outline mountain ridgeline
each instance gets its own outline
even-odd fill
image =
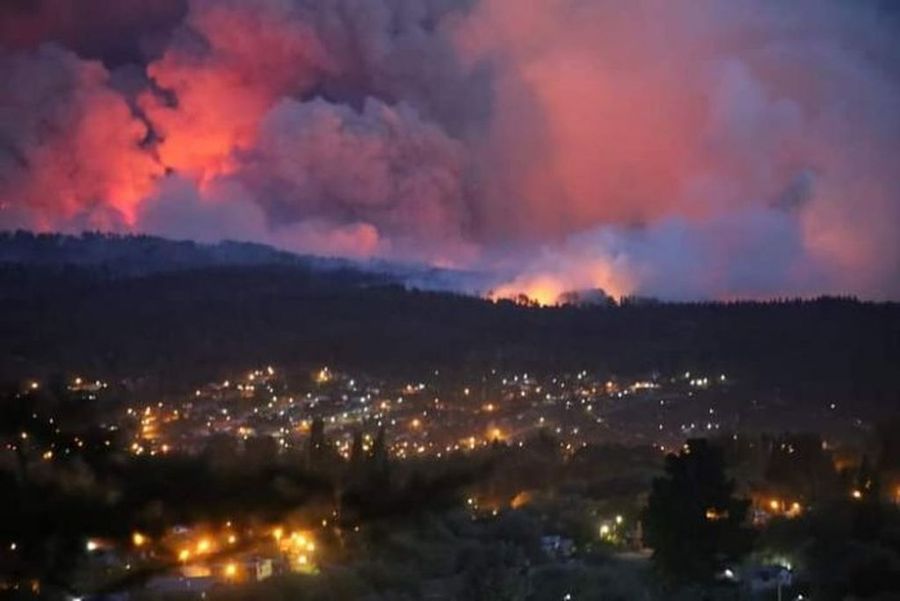
[[[831,298],[804,301],[675,303],[628,300],[615,304],[542,308],[412,287],[409,279],[386,270],[361,269],[349,261],[300,257],[261,246],[231,243],[209,246],[147,237],[38,235],[20,233],[0,235],[0,376],[5,381],[59,374],[85,373],[110,378],[152,378],[168,389],[186,388],[258,364],[305,365],[323,364],[412,377],[434,367],[479,372],[492,368],[533,370],[586,369],[625,376],[697,370],[729,374],[750,387],[772,390],[797,401],[845,400],[900,409],[900,305]]]

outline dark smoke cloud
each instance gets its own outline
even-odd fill
[[[464,248],[458,248],[468,221],[464,184],[466,170],[464,147],[434,124],[424,122],[413,109],[403,104],[391,107],[373,98],[367,98],[361,110],[316,99],[306,102],[283,100],[269,111],[261,125],[257,146],[241,170],[241,178],[250,188],[261,191],[259,201],[276,224],[288,224],[309,219],[338,219],[346,223],[376,223],[379,231],[399,251],[417,253],[434,261],[447,253],[457,257]]]
[[[69,227],[84,226],[114,228],[133,221],[134,208],[153,190],[154,178],[162,174],[161,167],[142,144],[148,133],[147,125],[135,117],[124,98],[108,86],[109,74],[100,63],[82,60],[70,51],[54,45],[45,45],[33,52],[0,55],[0,81],[5,82],[0,97],[0,225],[48,228],[63,224]]]
[[[66,46],[84,58],[100,60],[112,67],[129,62],[142,62],[157,55],[168,41],[169,35],[185,16],[188,6],[187,0],[6,0],[0,6],[0,45],[9,50],[33,50],[46,43],[55,43]]]
[[[344,223],[314,218],[273,224],[258,201],[238,182],[218,182],[206,193],[200,193],[193,182],[177,177],[169,177],[160,185],[157,195],[141,206],[138,219],[143,232],[183,239],[191,239],[203,242],[215,242],[225,239],[258,241],[299,253],[317,253],[329,256],[341,256],[361,259],[387,254],[388,249],[382,247],[386,242],[374,227],[365,223]]]
[[[496,272],[498,294],[524,291],[550,303],[567,289],[602,288],[610,292],[697,298],[848,292],[877,298],[900,296],[900,112],[900,39],[895,8],[880,2],[737,0],[615,2],[611,0],[209,0],[163,1],[46,0],[2,9],[0,76],[16,84],[0,91],[0,225],[70,230],[88,226],[215,240],[224,237],[263,241],[289,249],[351,256],[411,259]]]

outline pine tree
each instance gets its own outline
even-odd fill
[[[678,455],[671,454],[666,458],[665,475],[654,480],[650,497],[642,516],[645,543],[654,550],[653,559],[656,566],[665,579],[672,584],[711,581],[718,571],[747,554],[752,549],[752,532],[745,523],[750,501],[734,498],[735,483],[726,477],[723,451],[702,439],[689,441]]]
[[[328,447],[325,433],[324,420],[320,417],[316,417],[311,424],[310,434],[307,446],[307,462],[309,467],[320,467],[327,452]]]
[[[364,455],[363,436],[361,431],[355,430],[353,434],[349,460],[351,467],[357,467],[361,465],[365,457]]]
[[[387,446],[385,427],[382,425],[379,429],[373,444],[370,460],[371,469],[370,472],[373,478],[380,480],[387,478],[389,469],[389,454]]]

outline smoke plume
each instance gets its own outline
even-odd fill
[[[801,0],[702,0],[680,4],[664,0],[380,0],[45,0],[0,8],[0,226],[75,231],[86,228],[146,232],[211,241],[225,238],[255,240],[296,251],[425,262],[495,273],[495,295],[522,293],[553,303],[565,291],[601,288],[607,292],[693,299],[848,293],[875,298],[900,297],[900,42],[898,13],[877,1]]]

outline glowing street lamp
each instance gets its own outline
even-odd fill
[[[224,573],[225,577],[229,579],[234,579],[237,575],[237,565],[234,563],[230,563],[225,566]]]

